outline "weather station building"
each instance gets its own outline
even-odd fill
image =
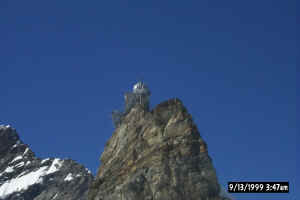
[[[149,110],[149,98],[151,94],[151,93],[148,87],[144,83],[140,81],[133,86],[133,92],[129,92],[124,95],[125,99],[125,113],[129,112],[131,108],[135,106],[137,104],[139,104],[147,110]]]
[[[117,111],[113,111],[112,115],[112,119],[115,126],[116,127],[117,127],[121,124],[122,120],[122,119],[126,114],[130,112],[131,108],[133,108],[135,105],[140,104],[144,109],[148,111],[150,108],[150,97],[151,93],[149,89],[145,83],[141,81],[138,81],[133,87],[133,88],[132,92],[129,92],[125,93],[124,97],[125,99],[125,108],[124,112]]]

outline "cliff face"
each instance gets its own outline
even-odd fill
[[[86,200],[88,187],[93,179],[92,175],[81,165],[72,160],[68,159],[49,158],[44,160],[37,158],[29,147],[21,141],[15,129],[8,126],[0,126],[0,200],[80,200]]]
[[[158,105],[152,111],[148,112],[138,105],[132,108],[124,118],[107,143],[104,151],[101,156],[101,165],[98,171],[96,179],[90,188],[88,196],[88,200],[196,200],[219,200],[224,198],[219,196],[220,190],[215,171],[213,167],[211,159],[208,154],[206,144],[200,136],[195,124],[180,100],[176,99],[172,99]]]

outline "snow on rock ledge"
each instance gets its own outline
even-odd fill
[[[27,174],[7,181],[3,184],[0,187],[0,199],[3,199],[12,194],[20,191],[25,190],[30,186],[32,185],[41,183],[43,181],[42,177],[47,174],[45,172],[47,167],[43,167],[38,170]]]
[[[86,168],[70,159],[48,158],[43,160],[36,157],[29,147],[20,140],[19,136],[14,128],[5,126],[0,126],[0,200],[54,200],[86,200],[88,187],[94,177],[86,171]]]

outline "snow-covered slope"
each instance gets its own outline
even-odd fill
[[[36,157],[29,147],[21,141],[15,130],[9,126],[0,126],[0,200],[58,200],[85,200],[88,187],[93,178],[90,172],[84,167],[69,159],[61,160],[63,159],[53,158],[41,159]]]

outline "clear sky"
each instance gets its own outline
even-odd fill
[[[232,195],[238,198],[249,199],[264,197],[298,199],[295,192],[296,174],[296,115],[296,78],[299,73],[296,68],[297,41],[300,37],[296,35],[296,0],[281,1],[223,1],[202,0],[188,1],[128,1],[124,0],[106,1],[93,0],[85,1],[18,1],[0,0],[0,123],[13,125],[18,131],[23,141],[31,146],[39,157],[69,157],[83,164],[95,173],[100,163],[98,159],[113,131],[110,114],[113,109],[121,109],[123,105],[123,95],[140,77],[147,83],[152,92],[151,101],[152,107],[161,102],[173,97],[179,97],[193,117],[203,138],[206,142],[221,184],[226,188],[227,181],[290,181],[292,192],[288,195],[246,195]]]

